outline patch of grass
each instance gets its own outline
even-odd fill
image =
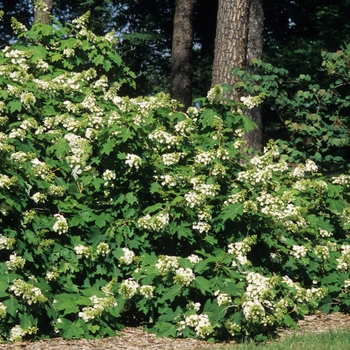
[[[350,349],[350,330],[342,331],[330,331],[319,333],[308,333],[289,336],[284,339],[269,342],[262,344],[255,343],[225,346],[214,349],[217,350],[287,350],[341,350]]]

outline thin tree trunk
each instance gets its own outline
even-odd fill
[[[47,24],[52,24],[51,13],[53,6],[53,0],[41,0],[42,4],[43,4],[43,8],[35,6],[34,7],[34,22],[39,21],[42,23]]]
[[[193,73],[192,64],[192,56],[193,34],[192,20],[194,4],[194,0],[175,0],[175,7],[174,24],[173,35],[171,65],[171,82],[170,91],[171,97],[177,100],[184,105],[183,110],[186,110],[192,103],[192,77]]]

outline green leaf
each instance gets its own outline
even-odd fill
[[[200,291],[203,295],[206,295],[209,291],[210,293],[210,283],[208,280],[201,276],[196,276],[195,280],[194,281],[195,285]]]
[[[243,204],[235,203],[234,204],[230,204],[226,206],[223,212],[222,218],[225,222],[226,221],[229,219],[233,221],[236,217],[236,216],[244,214],[243,213]]]
[[[74,338],[79,339],[83,337],[84,333],[84,329],[86,326],[81,322],[85,322],[81,319],[77,321],[73,322],[65,318],[61,318],[61,322],[56,324],[57,328],[62,330],[62,336],[67,339],[71,339]]]
[[[159,324],[158,323],[156,327],[157,329],[157,335],[160,337],[171,337],[175,338],[176,336],[176,327],[172,324],[167,322],[163,322]]]
[[[18,100],[13,100],[9,102],[8,103],[8,107],[10,108],[10,112],[13,113],[17,111],[20,112],[22,109],[22,103]]]
[[[175,297],[179,296],[180,294],[181,288],[182,290],[182,285],[174,285],[167,289],[166,290],[162,297],[163,300],[170,300],[171,302],[174,301]]]
[[[102,148],[101,153],[104,154],[108,155],[113,151],[116,144],[116,140],[113,138],[108,138],[106,142],[104,143]]]

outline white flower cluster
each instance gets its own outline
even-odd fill
[[[22,92],[20,97],[20,101],[24,104],[26,108],[30,108],[30,106],[35,104],[36,100],[36,99],[33,93],[29,92]]]
[[[333,233],[328,231],[324,229],[321,229],[320,227],[319,232],[321,237],[325,238],[332,237],[333,235]]]
[[[140,287],[139,293],[145,297],[147,299],[153,297],[153,294],[155,287],[154,287],[150,285],[144,285]]]
[[[193,186],[194,191],[191,191],[185,194],[184,198],[190,208],[194,208],[195,207],[200,206],[204,203],[205,199],[209,196],[214,197],[220,189],[220,185],[218,184],[208,184],[203,182],[203,178],[201,177],[195,177],[190,180],[190,181]]]
[[[250,109],[251,109],[256,106],[257,106],[264,101],[263,100],[262,97],[258,95],[259,96],[242,96],[240,99],[242,103]]]
[[[191,262],[191,263],[196,264],[202,260],[198,255],[192,254],[186,258]]]
[[[66,159],[71,168],[75,168],[78,170],[84,170],[86,163],[90,153],[90,144],[89,140],[74,134],[69,133],[64,136],[67,141],[71,149],[72,156],[66,156]]]
[[[241,190],[241,191],[231,194],[228,196],[227,200],[224,201],[224,206],[231,204],[240,203],[244,203],[247,195],[247,191],[245,190]]]
[[[69,228],[68,225],[66,218],[63,215],[59,214],[55,214],[54,217],[56,218],[56,222],[54,223],[53,228],[54,231],[61,235],[62,234],[67,233]]]
[[[112,296],[105,298],[100,298],[95,295],[94,295],[89,298],[93,305],[94,306],[84,307],[81,312],[79,312],[78,316],[82,318],[85,322],[90,322],[88,321],[93,320],[96,318],[100,317],[105,309],[106,308],[111,307],[115,307],[117,306],[117,302],[115,300],[113,296]]]
[[[213,331],[213,327],[210,322],[209,319],[208,315],[204,314],[191,314],[193,315],[186,316],[184,321],[180,321],[177,326],[177,331],[181,334],[183,330],[187,326],[191,328],[194,328],[195,331],[197,336],[201,338],[205,338],[209,336]]]
[[[128,265],[132,264],[132,263],[134,259],[135,255],[133,251],[125,247],[121,249],[124,251],[124,255],[119,258],[119,262],[122,264]]]
[[[175,270],[174,283],[177,284],[181,284],[187,286],[195,279],[195,276],[191,268],[183,268],[181,267]]]
[[[232,322],[229,320],[228,319],[226,323],[225,321],[225,326],[227,330],[233,338],[237,333],[241,332],[241,328],[242,329],[240,325],[234,322]]]
[[[214,102],[215,100],[223,98],[223,93],[224,95],[223,87],[220,85],[218,84],[216,85],[208,91],[207,95],[207,99],[211,102]]]
[[[33,158],[35,159],[31,160],[32,168],[34,175],[38,176],[42,179],[50,182],[52,177],[52,174],[50,165],[47,164],[38,160],[37,158]]]
[[[1,302],[0,303],[0,319],[2,319],[6,317],[6,311],[7,307]]]
[[[110,248],[108,244],[104,242],[102,242],[98,244],[96,249],[96,253],[101,256],[105,256],[110,252]]]
[[[116,178],[116,173],[114,171],[110,170],[107,169],[103,174],[104,185],[105,187],[109,186],[114,187],[114,183],[113,183]]]
[[[169,166],[178,163],[181,158],[186,154],[182,152],[174,152],[172,153],[167,153],[162,155],[162,160],[164,164],[164,165]]]
[[[38,330],[39,329],[35,326],[28,327],[27,329],[22,329],[18,324],[11,329],[9,339],[12,342],[20,342],[25,335],[30,334],[36,334]]]
[[[199,193],[194,191],[190,191],[184,195],[184,198],[190,208],[194,208],[201,205],[205,200],[205,196],[203,193]]]
[[[167,146],[168,150],[169,149],[173,146],[177,145],[179,142],[181,138],[180,136],[175,136],[161,129],[158,129],[148,135],[149,139],[154,140],[155,140],[160,144],[168,145]]]
[[[293,188],[297,189],[299,191],[307,191],[311,189],[315,190],[317,192],[321,193],[327,189],[328,187],[327,183],[326,182],[322,180],[310,179],[299,179],[301,180],[297,180],[293,185]]]
[[[8,249],[15,243],[15,239],[14,238],[6,237],[1,234],[0,235],[0,250],[4,249]]]
[[[266,313],[265,307],[271,309],[273,305],[272,301],[274,297],[273,294],[273,288],[277,281],[273,278],[269,278],[262,275],[258,273],[253,272],[249,272],[247,276],[247,281],[248,283],[245,294],[246,301],[242,303],[243,309],[243,314],[247,320],[254,323],[261,322],[264,324],[268,324],[272,322],[272,321]]]
[[[77,255],[78,260],[79,259],[83,258],[87,258],[87,259],[92,257],[93,255],[92,248],[90,247],[85,246],[80,244],[81,245],[74,246],[74,249]]]
[[[161,182],[162,187],[163,186],[174,187],[177,185],[177,181],[175,177],[171,175],[167,174],[166,175],[156,176],[155,177],[158,181],[158,178]]]
[[[43,193],[37,192],[33,194],[31,198],[32,198],[35,203],[42,203],[46,202],[47,198],[47,196]]]
[[[173,271],[179,267],[178,257],[174,256],[162,255],[160,256],[159,256],[158,260],[155,266],[162,275],[166,275],[169,271]]]
[[[60,186],[51,184],[49,188],[49,194],[51,195],[60,197],[64,195],[66,191],[66,188],[64,186]]]
[[[230,296],[226,293],[221,293],[220,290],[217,290],[214,294],[217,298],[217,302],[219,307],[223,305],[228,305],[232,303],[232,300]]]
[[[232,263],[232,266],[237,266],[237,264],[242,265],[246,265],[250,263],[246,256],[249,251],[251,250],[251,246],[256,243],[257,237],[256,235],[252,235],[254,236],[246,237],[243,241],[237,242],[235,242],[228,245],[228,253],[234,255],[234,259]]]
[[[156,231],[158,232],[165,228],[169,223],[169,214],[167,213],[161,212],[154,216],[151,216],[148,214],[145,216],[138,219],[138,225],[143,228],[150,230]]]
[[[195,127],[192,122],[192,120],[191,118],[187,118],[175,124],[175,129],[180,135],[184,136],[189,133],[193,131],[195,128]]]
[[[45,303],[48,299],[44,296],[39,288],[34,286],[19,279],[15,279],[13,282],[13,285],[9,287],[9,291],[13,292],[16,296],[22,296],[22,297],[29,305],[39,303]]]
[[[298,259],[302,258],[306,256],[309,249],[306,246],[302,245],[294,245],[293,244],[292,249],[290,252],[291,255],[297,259]]]
[[[341,175],[332,178],[332,183],[335,184],[339,184],[343,186],[349,187],[350,185],[350,175],[341,174]]]
[[[24,266],[26,261],[25,259],[19,256],[18,257],[16,253],[12,254],[11,254],[9,258],[9,261],[6,262],[7,268],[10,270],[16,271],[18,269],[23,269]]]
[[[10,177],[6,175],[0,174],[0,188],[5,188],[9,189],[12,186],[17,182],[17,178],[15,177]]]
[[[189,301],[187,305],[186,306],[187,310],[195,310],[196,312],[200,310],[201,306],[201,304],[199,302]]]
[[[350,267],[350,245],[342,245],[341,248],[341,257],[337,259],[336,259],[338,263],[337,268],[339,270],[348,270]]]
[[[280,223],[288,230],[294,230],[301,227],[306,227],[307,225],[305,218],[303,216],[304,210],[302,207],[294,205],[294,197],[292,192],[287,191],[281,196],[274,196],[269,193],[262,191],[257,199],[260,205],[260,209],[263,214],[273,217],[276,223]]]
[[[210,228],[211,230],[211,225],[204,221],[198,221],[200,222],[195,222],[192,224],[192,228],[195,230],[199,231],[199,233],[204,233],[209,232]]]
[[[55,280],[60,276],[60,274],[57,269],[57,268],[54,267],[53,269],[46,272],[46,276],[45,277],[46,281],[50,281]]]
[[[124,299],[128,300],[129,299],[130,299],[136,294],[139,287],[139,285],[133,278],[129,278],[121,283],[121,284],[118,291]]]
[[[125,162],[130,168],[134,167],[138,170],[142,162],[142,159],[138,156],[134,154],[128,154],[127,153]]]
[[[329,248],[328,246],[318,245],[316,247],[315,245],[314,251],[315,255],[320,258],[324,260],[325,260],[329,257],[330,251],[329,253]]]

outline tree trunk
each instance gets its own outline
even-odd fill
[[[217,18],[217,24],[212,80],[212,85],[228,83],[233,86],[239,78],[230,73],[231,68],[238,67],[248,70],[250,60],[254,57],[260,59],[262,54],[262,47],[263,13],[262,0],[219,0],[219,4]],[[258,126],[258,130],[253,131],[245,136],[246,145],[257,150],[262,150],[262,126],[261,109],[258,107],[246,113]],[[230,97],[230,98],[239,100],[240,96],[235,90]]]
[[[246,60],[247,64],[246,69],[249,73],[254,74],[254,73],[258,74],[249,64],[252,58],[256,58],[261,59],[263,50],[263,23],[264,17],[262,0],[251,0],[249,15],[249,27],[248,34],[247,53]],[[258,128],[244,135],[246,145],[258,151],[263,150],[263,130],[261,110],[261,106],[258,106],[246,111],[245,115],[247,115],[250,119],[256,123]]]
[[[34,22],[40,21],[41,23],[46,24],[52,24],[51,13],[53,6],[53,0],[41,0],[43,6],[34,6]]]
[[[247,57],[248,31],[249,15],[249,6],[250,0],[219,0],[219,3],[217,17],[217,25],[215,42],[214,59],[212,77],[212,85],[227,83],[233,85],[235,81],[235,77],[230,72],[230,68],[237,67],[245,68],[248,65],[246,61]]]
[[[171,80],[170,93],[172,98],[177,100],[184,105],[183,110],[186,110],[192,103],[192,76],[193,72],[192,67],[192,56],[193,34],[192,20],[194,4],[194,0],[175,0],[175,7],[174,24],[173,35],[171,64]]]

